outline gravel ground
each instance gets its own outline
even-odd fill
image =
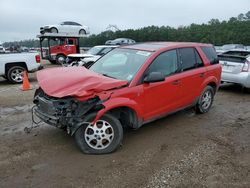
[[[130,130],[125,130],[123,145],[119,150],[112,154],[106,155],[90,155],[82,154],[75,145],[74,139],[62,131],[45,124],[35,129],[29,134],[24,133],[23,128],[31,125],[31,109],[34,90],[24,92],[20,90],[18,85],[11,85],[1,78],[0,81],[0,187],[109,187],[227,187],[250,187],[250,94],[243,91],[239,86],[227,85],[222,86],[216,96],[214,104],[210,112],[203,115],[196,115],[190,110],[185,110],[146,125],[136,131]],[[30,73],[30,80],[33,88],[37,87],[35,75]],[[46,62],[45,67],[50,67]]]

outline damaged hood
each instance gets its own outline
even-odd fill
[[[119,80],[107,77],[89,70],[83,67],[61,67],[59,68],[53,68],[42,70],[37,72],[37,76],[38,84],[47,95],[55,97],[60,98],[68,96],[85,97],[89,97],[94,96],[98,93],[112,89],[119,88],[128,84],[128,81],[124,80]]]

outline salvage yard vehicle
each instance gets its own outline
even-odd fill
[[[231,50],[219,55],[218,55],[220,63],[222,66],[222,77],[221,82],[226,82],[233,83],[241,85],[246,88],[250,88],[250,52],[249,50],[237,49],[239,50],[234,49],[236,50]]]
[[[12,83],[22,83],[23,79],[23,71],[25,70],[28,72],[34,72],[40,69],[42,69],[42,65],[40,63],[40,55],[37,53],[15,53],[11,54],[9,53],[7,54],[1,54],[0,57],[0,76],[4,77],[5,78]]]
[[[74,135],[77,144],[82,152],[93,154],[101,154],[113,152],[120,146],[123,138],[123,127],[128,127],[137,129],[144,124],[155,120],[185,108],[192,107],[199,113],[205,113],[209,111],[212,105],[215,94],[220,84],[221,78],[221,68],[214,48],[211,44],[188,43],[160,42],[155,42],[151,43],[144,43],[127,46],[119,47],[106,54],[96,62],[88,69],[81,67],[62,67],[39,71],[37,74],[38,83],[40,87],[36,91],[34,98],[33,116],[34,119],[38,118],[50,125],[66,130],[70,135]]]
[[[137,43],[133,40],[128,38],[116,38],[118,39],[110,40],[106,41],[105,44],[106,45],[126,45],[133,44]]]
[[[60,33],[80,35],[84,35],[89,34],[89,28],[88,26],[84,26],[78,23],[70,21],[66,21],[59,24],[49,25],[44,26],[40,28],[40,32],[41,34],[50,33]]]
[[[39,38],[40,42],[40,51],[44,53],[41,53],[41,55],[42,59],[46,59],[50,61],[53,64],[62,64],[66,63],[66,61],[67,55],[71,54],[80,53],[80,49],[79,44],[80,36],[78,35],[79,36],[58,35],[51,34],[47,35],[38,35],[37,37]],[[43,44],[46,40],[47,42],[47,44],[45,48]]]
[[[95,46],[91,48],[84,54],[70,54],[67,56],[68,60],[67,59],[67,64],[71,64],[68,66],[83,66],[88,67],[98,60],[98,59],[112,50],[119,46],[105,45],[98,45],[100,46]]]
[[[1,43],[0,44],[0,54],[3,53],[5,53],[5,49]]]

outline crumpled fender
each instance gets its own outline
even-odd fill
[[[128,107],[132,109],[136,112],[138,118],[142,118],[142,110],[136,102],[136,101],[126,98],[120,97],[119,98],[115,98],[108,100],[103,103],[104,108],[97,113],[96,117],[92,123],[94,124],[99,118],[108,111],[115,108],[122,107]]]

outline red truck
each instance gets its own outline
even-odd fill
[[[40,88],[36,92],[34,99],[35,106],[32,112],[43,121],[53,126],[66,130],[70,135],[74,135],[77,144],[84,153],[100,154],[112,152],[120,146],[123,136],[123,127],[130,127],[136,129],[147,123],[155,120],[182,109],[193,107],[197,113],[205,113],[209,111],[212,105],[214,97],[220,84],[221,78],[221,67],[214,48],[211,44],[187,43],[161,42],[156,42],[152,43],[144,43],[120,47],[118,47],[102,57],[88,69],[81,67],[63,67],[44,70],[38,72],[37,77]]]
[[[43,35],[39,36],[40,40],[40,44],[41,52],[43,52],[43,41],[47,40],[47,47],[46,52],[41,54],[42,55],[42,59],[46,59],[50,61],[51,63],[56,64],[62,64],[66,62],[66,59],[67,55],[72,54],[80,53],[79,41],[79,37],[58,36],[53,36],[56,34],[52,35]]]

